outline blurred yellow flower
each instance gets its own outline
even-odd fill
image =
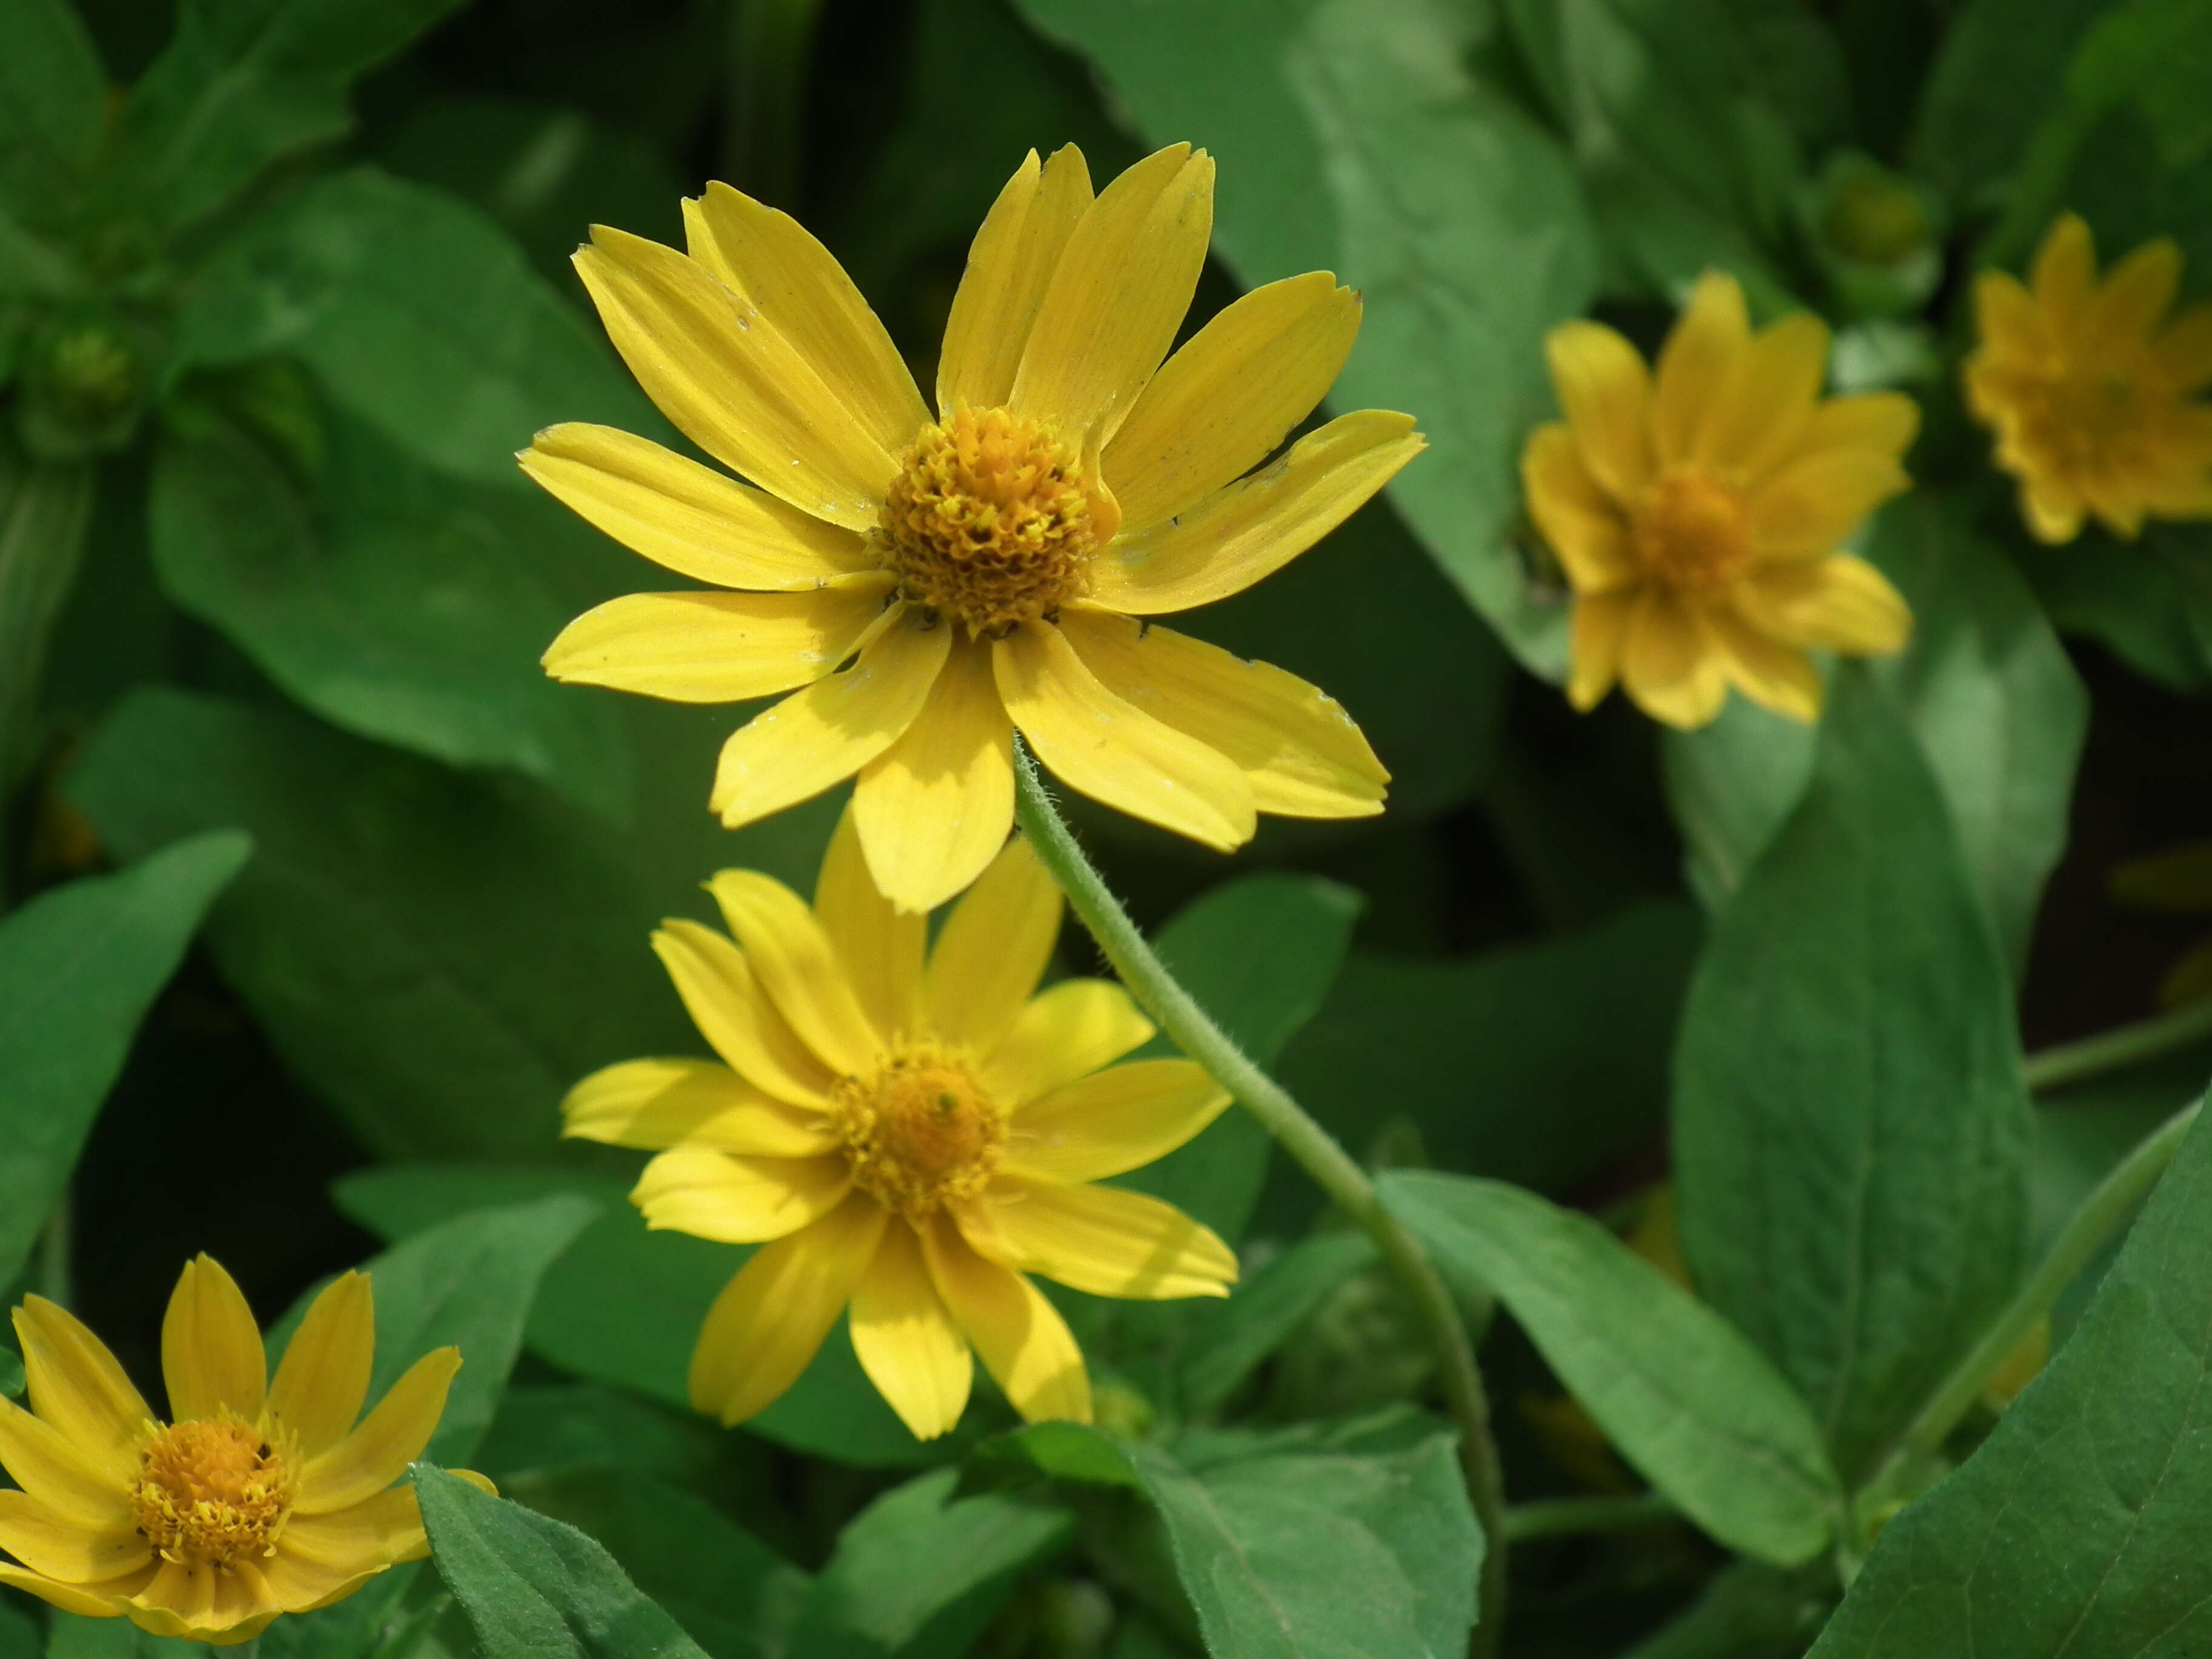
[[[1996,461],[2019,479],[2022,516],[2036,538],[2051,544],[2071,541],[2091,514],[2117,536],[2133,538],[2147,518],[2212,518],[2212,406],[2195,396],[2212,384],[2212,303],[2194,306],[2168,320],[2184,262],[2176,245],[2163,237],[2135,249],[2100,281],[2092,233],[2081,217],[2069,212],[2056,221],[2034,258],[2027,286],[2002,271],[1984,272],[1974,288],[1979,343],[1963,367],[1966,396],[1975,415],[1996,433]]]
[[[611,1066],[576,1085],[563,1104],[566,1135],[660,1151],[632,1193],[650,1225],[760,1248],[709,1311],[690,1372],[693,1403],[732,1425],[769,1406],[803,1370],[848,1302],[853,1346],[866,1371],[917,1437],[941,1436],[957,1424],[969,1394],[972,1348],[1025,1419],[1091,1419],[1091,1395],[1081,1356],[1066,1326],[1025,1272],[1101,1296],[1150,1299],[1225,1294],[1237,1263],[1214,1234],[1158,1199],[1092,1182],[1153,1161],[1200,1132],[1228,1099],[1191,1061],[1158,1059],[1112,1066],[1153,1030],[1117,984],[1079,977],[1032,995],[1059,933],[1061,896],[1024,841],[1012,841],[948,917],[925,961],[926,917],[896,911],[872,884],[849,809],[826,854],[811,906],[776,880],[752,871],[724,871],[708,884],[736,940],[691,921],[668,921],[653,941],[695,1022],[724,1061],[653,1058]]]
[[[1829,339],[1823,323],[1798,313],[1753,334],[1738,282],[1722,272],[1705,274],[1650,372],[1630,342],[1606,325],[1579,319],[1554,329],[1546,341],[1553,380],[1565,420],[1538,428],[1522,451],[1522,474],[1531,514],[1575,588],[1568,694],[1577,708],[1592,708],[1618,679],[1644,713],[1679,728],[1698,728],[1717,715],[1730,685],[1776,712],[1806,721],[1818,717],[1823,686],[1808,649],[1879,655],[1902,648],[1911,622],[1903,599],[1871,564],[1834,550],[1876,506],[1909,486],[1900,461],[1917,428],[1917,405],[1896,392],[1820,398]]]
[[[173,1421],[159,1422],[100,1339],[55,1303],[29,1296],[15,1315],[32,1410],[0,1398],[0,1461],[21,1490],[0,1492],[0,1547],[21,1565],[0,1562],[0,1580],[77,1614],[127,1618],[146,1631],[222,1646],[246,1642],[282,1613],[310,1611],[349,1596],[374,1575],[428,1553],[415,1494],[398,1482],[434,1431],[460,1355],[449,1346],[420,1358],[356,1427],[370,1382],[374,1324],[369,1279],[348,1272],[322,1292],[301,1322],[270,1383],[259,1329],[233,1279],[204,1255],[185,1266],[162,1325],[161,1360]]]
[[[1206,257],[1212,221],[1212,161],[1179,144],[1136,163],[1094,199],[1082,155],[1071,145],[1041,166],[1033,152],[1004,189],[976,237],[945,329],[933,420],[884,330],[830,254],[792,219],[718,183],[685,206],[688,254],[600,226],[575,262],[618,351],[671,421],[750,486],[620,430],[576,423],[549,428],[520,459],[530,476],[599,528],[666,568],[727,591],[629,595],[594,609],[561,633],[544,660],[555,678],[705,704],[794,692],[735,733],[722,750],[709,805],[734,828],[858,775],[856,814],[874,877],[903,910],[927,910],[969,884],[1003,844],[1012,820],[1012,732],[1071,787],[1222,850],[1249,839],[1257,811],[1334,818],[1379,812],[1388,775],[1341,707],[1305,682],[1139,620],[1211,603],[1275,571],[1352,514],[1424,446],[1407,416],[1366,410],[1338,416],[1249,477],[1329,387],[1358,331],[1359,300],[1324,272],[1289,278],[1243,295],[1166,359]]]

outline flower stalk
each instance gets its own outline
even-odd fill
[[[1478,1623],[1471,1651],[1480,1656],[1496,1652],[1504,1611],[1506,1527],[1501,1472],[1481,1376],[1466,1327],[1440,1275],[1405,1229],[1383,1207],[1372,1181],[1330,1133],[1243,1051],[1175,978],[1088,859],[1055,806],[1033,760],[1018,743],[1015,753],[1017,822],[1116,975],[1160,1028],[1263,1126],[1346,1214],[1371,1235],[1384,1261],[1406,1290],[1437,1362],[1448,1408],[1459,1431],[1461,1463],[1474,1512],[1486,1542]]]

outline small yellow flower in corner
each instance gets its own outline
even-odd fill
[[[1360,301],[1325,272],[1291,277],[1246,294],[1167,357],[1207,254],[1214,164],[1181,144],[1139,161],[1095,198],[1083,158],[1073,145],[1016,172],[978,232],[946,325],[932,414],[875,315],[830,253],[794,221],[719,183],[685,204],[686,253],[599,226],[575,262],[617,351],[673,424],[747,484],[621,430],[574,423],[547,429],[520,458],[531,476],[580,514],[644,556],[722,591],[634,594],[604,604],[565,629],[544,659],[554,678],[703,704],[792,693],[727,740],[708,804],[735,829],[855,776],[859,830],[875,878],[903,910],[928,910],[973,882],[1012,827],[1013,732],[1068,787],[1224,851],[1251,838],[1257,811],[1328,819],[1378,813],[1389,776],[1341,707],[1305,682],[1149,623],[1229,596],[1277,570],[1350,515],[1424,446],[1408,416],[1370,410],[1339,416],[1254,473],[1328,390],[1357,334]]]
[[[1061,896],[1024,840],[1011,841],[951,914],[926,955],[926,916],[897,911],[872,883],[850,809],[827,851],[812,904],[760,872],[726,870],[708,884],[735,939],[692,921],[668,921],[653,942],[695,1022],[724,1061],[649,1058],[611,1066],[580,1083],[563,1103],[566,1135],[656,1151],[632,1195],[651,1226],[758,1249],[708,1312],[692,1362],[689,1388],[696,1407],[733,1425],[766,1408],[799,1376],[849,1303],[852,1343],[867,1375],[918,1438],[942,1436],[957,1423],[970,1391],[973,1352],[1025,1419],[1091,1419],[1091,1393],[1081,1354],[1060,1316],[1024,1275],[1035,1273],[1091,1294],[1145,1300],[1225,1294],[1238,1269],[1217,1236],[1158,1199],[1092,1182],[1153,1161],[1199,1133],[1228,1103],[1200,1068],[1180,1058],[1114,1064],[1153,1031],[1117,984],[1078,977],[1034,994],[1059,931]]]
[[[1983,273],[1974,288],[1978,344],[1963,366],[1966,397],[1975,415],[1996,433],[1996,463],[2019,480],[2021,514],[2033,534],[2048,544],[2070,542],[2092,514],[2118,537],[2133,539],[2147,518],[2212,519],[2212,405],[2197,396],[2212,385],[2212,304],[2200,304],[2169,319],[2184,262],[2174,243],[2163,237],[2136,248],[2100,281],[2092,233],[2080,216],[2068,212],[2052,225],[2033,260],[2027,286],[2001,270]]]
[[[1765,707],[1802,721],[1817,719],[1824,690],[1808,649],[1882,655],[1902,648],[1911,623],[1902,597],[1871,564],[1835,550],[1880,503],[1909,487],[1900,460],[1917,429],[1917,406],[1899,393],[1822,398],[1829,335],[1817,317],[1796,313],[1753,334],[1738,282],[1724,273],[1706,272],[1650,372],[1637,349],[1611,328],[1583,319],[1560,325],[1546,340],[1551,373],[1565,421],[1540,426],[1526,444],[1520,465],[1530,511],[1574,587],[1569,696],[1577,709],[1592,708],[1618,679],[1645,714],[1683,730],[1702,726],[1717,715],[1731,685]]]
[[[420,1358],[356,1426],[370,1382],[374,1323],[369,1279],[348,1272],[322,1292],[304,1317],[270,1382],[260,1333],[243,1296],[224,1269],[204,1254],[185,1266],[164,1318],[161,1358],[173,1420],[158,1420],[100,1339],[57,1304],[30,1296],[15,1314],[31,1410],[0,1397],[0,1461],[21,1489],[0,1493],[0,1580],[79,1615],[125,1617],[152,1633],[224,1646],[250,1640],[282,1613],[306,1612],[340,1601],[392,1565],[428,1553],[415,1495],[398,1482],[435,1430],[460,1355],[449,1346]]]

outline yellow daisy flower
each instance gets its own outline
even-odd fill
[[[1162,366],[1206,257],[1214,164],[1181,144],[1133,166],[1095,198],[1080,152],[1027,157],[982,223],[946,325],[933,419],[884,329],[829,252],[792,219],[718,183],[685,206],[688,253],[599,226],[574,260],[618,351],[673,424],[754,488],[621,430],[575,423],[549,428],[520,459],[530,476],[596,526],[662,566],[728,591],[627,595],[595,609],[565,629],[544,659],[554,678],[707,704],[794,692],[732,736],[721,753],[709,805],[734,829],[857,775],[856,809],[870,868],[902,909],[926,910],[969,885],[1005,842],[1012,817],[1012,734],[1074,790],[1225,851],[1252,836],[1256,811],[1317,818],[1378,813],[1389,776],[1341,708],[1309,684],[1144,621],[1226,597],[1276,570],[1352,514],[1424,446],[1407,416],[1366,410],[1335,418],[1247,477],[1328,391],[1357,333],[1359,299],[1319,272],[1262,287],[1226,308]]]
[[[1753,334],[1736,279],[1710,270],[1702,276],[1651,371],[1629,341],[1607,326],[1581,319],[1554,328],[1546,341],[1552,376],[1565,421],[1541,425],[1527,441],[1520,465],[1530,512],[1575,589],[1568,695],[1577,709],[1594,708],[1618,678],[1644,713],[1684,730],[1704,726],[1718,714],[1730,685],[1772,710],[1804,721],[1817,719],[1824,687],[1808,649],[1876,655],[1901,649],[1911,620],[1902,597],[1872,565],[1835,550],[1877,505],[1909,486],[1900,459],[1917,429],[1917,406],[1897,392],[1822,398],[1829,333],[1814,315],[1796,313]]]
[[[958,1421],[971,1388],[971,1348],[1025,1419],[1091,1419],[1090,1384],[1073,1337],[1029,1272],[1099,1296],[1152,1299],[1226,1294],[1236,1257],[1213,1233],[1156,1198],[1091,1182],[1155,1160],[1204,1129],[1229,1099],[1199,1066],[1180,1058],[1111,1065],[1153,1031],[1118,984],[1079,977],[1035,993],[1059,930],[1062,897],[1024,840],[1011,841],[947,918],[925,960],[926,917],[894,908],[869,878],[856,810],[846,811],[825,857],[812,904],[757,872],[726,870],[708,884],[733,936],[672,919],[653,940],[693,1019],[724,1061],[652,1058],[611,1066],[580,1083],[563,1103],[566,1135],[657,1150],[632,1195],[651,1226],[761,1248],[736,1274],[709,1311],[690,1366],[690,1390],[696,1407],[732,1425],[766,1408],[800,1375],[848,1304],[854,1349],[874,1383],[918,1438],[941,1436]]]
[[[1996,433],[1996,465],[2019,479],[2021,514],[2037,538],[2054,545],[2074,539],[2089,514],[2121,538],[2134,538],[2146,518],[2212,519],[2212,405],[2196,396],[2212,384],[2212,304],[2198,304],[2169,319],[2184,263],[2177,246],[2163,237],[2133,250],[2100,283],[2092,233],[2080,216],[2067,212],[2054,223],[2033,259],[2028,285],[2000,270],[1981,274],[1974,288],[1978,344],[1963,366],[1967,399],[1975,415]]]
[[[270,1382],[260,1332],[238,1286],[204,1254],[185,1267],[162,1325],[162,1365],[173,1421],[159,1422],[100,1339],[62,1307],[33,1295],[14,1314],[32,1409],[0,1398],[0,1462],[21,1488],[0,1495],[0,1580],[79,1615],[127,1618],[150,1632],[224,1646],[252,1639],[281,1613],[311,1611],[345,1598],[393,1565],[428,1553],[415,1493],[398,1482],[435,1430],[460,1355],[449,1346],[420,1358],[356,1426],[370,1382],[374,1331],[369,1279],[348,1272],[315,1299]]]

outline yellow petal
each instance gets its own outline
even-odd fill
[[[282,1612],[268,1596],[258,1572],[249,1564],[225,1573],[162,1560],[141,1591],[128,1601],[124,1609],[135,1625],[156,1635],[226,1646],[250,1640]]]
[[[651,1229],[672,1231],[720,1243],[753,1243],[787,1237],[834,1209],[851,1188],[849,1168],[841,1157],[822,1156],[795,1158],[735,1156],[703,1146],[679,1146],[649,1160],[630,1195]]]
[[[1012,727],[996,689],[988,644],[957,639],[920,714],[890,749],[860,769],[852,807],[874,881],[900,909],[926,913],[973,883],[1005,843],[1013,816]]]
[[[886,1221],[886,1212],[871,1199],[856,1194],[812,1226],[760,1248],[722,1291],[707,1316],[691,1363],[688,1389],[695,1408],[718,1417],[726,1427],[757,1414],[780,1396],[805,1369],[873,1257]]]
[[[2093,334],[2110,346],[2139,341],[2151,333],[2170,309],[2179,289],[2183,265],[2182,253],[2170,237],[2160,237],[2138,246],[2117,263],[2107,274],[2093,304],[2090,325]]]
[[[2020,494],[2022,515],[2033,536],[2047,544],[2058,545],[2072,541],[2080,532],[2086,515],[2086,502],[2080,489],[2071,481],[2045,474],[2024,480]]]
[[[1812,563],[1769,567],[1758,571],[1738,589],[1737,605],[1748,620],[1769,635],[1790,644],[1862,655],[1887,654],[1901,649],[1911,634],[1911,612],[1901,595],[1881,572],[1863,560],[1849,555],[1837,555]]]
[[[1618,501],[1632,501],[1652,477],[1651,380],[1643,358],[1625,337],[1604,325],[1577,319],[1557,326],[1546,336],[1546,354],[1557,398],[1591,477]]]
[[[125,1599],[139,1593],[153,1576],[150,1567],[106,1582],[82,1585],[64,1583],[0,1560],[0,1583],[21,1589],[67,1612],[93,1618],[117,1617],[124,1613]]]
[[[1806,457],[1837,449],[1856,449],[1900,459],[1911,444],[1919,427],[1919,410],[1913,399],[1900,392],[1882,392],[1828,398],[1819,404],[1799,438],[1795,454]]]
[[[1649,715],[1680,729],[1692,730],[1707,724],[1717,714],[1727,694],[1727,683],[1719,656],[1709,642],[1697,616],[1667,588],[1655,585],[1642,591],[1627,623],[1621,651],[1620,679],[1630,697]]]
[[[369,1277],[356,1271],[340,1274],[315,1298],[287,1346],[269,1393],[269,1412],[275,1423],[291,1433],[301,1454],[311,1458],[338,1443],[354,1425],[367,1396],[372,1375],[374,1329],[373,1291]]]
[[[1583,595],[1576,599],[1571,618],[1569,699],[1574,708],[1585,712],[1595,707],[1616,682],[1627,625],[1639,599],[1637,592],[1618,590]]]
[[[258,1326],[231,1275],[204,1253],[185,1265],[168,1304],[162,1328],[162,1364],[173,1422],[216,1417],[226,1409],[250,1421],[259,1415],[264,1399],[267,1376],[265,1358]]]
[[[306,1612],[343,1599],[372,1577],[396,1563],[428,1554],[428,1543],[413,1490],[401,1486],[337,1514],[295,1517],[281,1534],[275,1556],[253,1562],[270,1599],[289,1613]]]
[[[1088,451],[1108,441],[1164,357],[1192,298],[1210,241],[1214,166],[1211,157],[1184,144],[1170,145],[1129,167],[1091,204],[1071,232],[1038,307],[1006,404],[1017,415],[1051,423],[1076,449]]]
[[[1262,286],[1229,305],[1171,356],[1144,391],[1102,457],[1103,474],[1122,513],[1122,532],[1129,535],[1168,520],[1230,483],[1268,456],[1324,397],[1350,352],[1360,323],[1360,298],[1326,272],[1312,272]]]
[[[794,1105],[820,1109],[834,1075],[801,1040],[757,982],[751,967],[731,939],[695,922],[671,918],[653,935],[653,944],[701,1035],[742,1079],[775,1098]]]
[[[453,1378],[463,1363],[459,1349],[450,1346],[432,1351],[410,1366],[350,1434],[321,1453],[307,1459],[301,1468],[296,1515],[326,1515],[366,1501],[394,1484],[423,1450],[439,1423]]]
[[[1077,147],[1068,144],[1041,167],[1033,150],[1002,191],[975,236],[950,313],[940,358],[937,390],[939,412],[948,417],[957,405],[989,409],[1006,404],[1038,310],[1072,232],[1093,200],[1085,161]]]
[[[1547,422],[1531,434],[1521,457],[1521,475],[1530,514],[1579,595],[1606,592],[1632,583],[1640,574],[1626,516],[1586,469],[1571,429],[1564,422]]]
[[[752,301],[834,393],[864,431],[893,454],[912,441],[929,415],[890,336],[834,256],[790,216],[759,203],[722,182],[712,181],[701,198],[684,203],[689,252],[728,287]]]
[[[599,685],[675,702],[708,704],[744,701],[807,684],[829,673],[851,653],[881,613],[894,581],[889,575],[868,574],[805,592],[687,592],[625,595],[601,604],[567,625],[547,650],[542,661],[548,674],[565,683]]]
[[[1909,478],[1894,458],[1875,450],[1828,449],[1804,456],[1782,469],[1754,490],[1749,502],[1750,529],[1754,545],[1769,558],[1813,559],[1832,551],[1883,501],[1911,487]]]
[[[2046,234],[2033,261],[2028,285],[2040,311],[2062,347],[2076,343],[2087,330],[2097,289],[2096,256],[2089,228],[2077,214],[2063,213]]]
[[[88,1528],[69,1516],[52,1511],[23,1492],[0,1490],[0,1548],[33,1571],[73,1584],[115,1578],[137,1571],[152,1559],[146,1537],[125,1519],[103,1529]]]
[[[29,1294],[13,1314],[26,1375],[27,1399],[34,1413],[64,1437],[81,1457],[104,1477],[122,1484],[136,1474],[137,1443],[153,1414],[105,1345],[72,1314],[43,1297]]]
[[[1004,1167],[1010,1175],[1076,1183],[1101,1179],[1152,1163],[1188,1141],[1209,1125],[1230,1103],[1231,1097],[1199,1066],[1185,1059],[1132,1061],[1085,1076],[1020,1108],[1011,1123]]]
[[[791,1026],[832,1071],[841,1075],[866,1074],[873,1069],[883,1051],[883,1042],[864,1012],[823,927],[806,903],[783,884],[761,872],[726,869],[706,884],[758,981]]]
[[[983,1056],[978,1079],[992,1098],[1008,1108],[1019,1107],[1112,1062],[1152,1039],[1154,1028],[1121,986],[1102,979],[1079,978],[1060,981],[1029,1001],[1003,1040]]]
[[[2053,349],[2047,324],[2027,289],[2008,273],[1990,270],[1978,276],[1972,291],[1978,337],[1984,350],[2008,357],[2037,358]]]
[[[1825,689],[1818,672],[1802,652],[1769,638],[1732,611],[1717,609],[1708,612],[1705,619],[1709,638],[1722,654],[1729,680],[1749,698],[1781,716],[1809,724],[1819,719]]]
[[[643,438],[615,428],[585,423],[563,423],[540,432],[519,459],[525,471],[564,504],[622,544],[672,570],[720,587],[800,592],[878,567],[866,539]]]
[[[1651,427],[1656,461],[1660,466],[1711,459],[1705,433],[1719,411],[1738,362],[1749,343],[1749,327],[1741,287],[1731,275],[1710,269],[1698,276],[1690,298],[1662,349],[1653,376]]]
[[[1316,687],[1269,664],[1253,662],[1170,629],[1102,612],[1072,608],[1062,615],[1062,632],[1108,692],[1225,756],[1245,773],[1257,811],[1310,818],[1349,818],[1380,813],[1389,775],[1343,707]]]
[[[838,1143],[819,1112],[799,1109],[776,1100],[719,1062],[686,1058],[653,1058],[619,1063],[590,1075],[574,1086],[562,1103],[563,1136],[655,1151],[686,1144],[752,1157],[803,1158],[830,1151]]]
[[[1088,1293],[1131,1299],[1170,1299],[1197,1296],[1224,1296],[1239,1274],[1235,1255],[1217,1236],[1169,1204],[1139,1193],[1108,1187],[1005,1179],[981,1198],[959,1206],[954,1216],[969,1244],[1006,1267],[1036,1273]]]
[[[953,628],[930,625],[908,607],[862,647],[854,665],[813,683],[758,715],[726,740],[720,757],[710,805],[727,828],[738,828],[822,793],[887,750],[915,720],[946,659]]]
[[[2188,308],[2165,327],[2153,345],[2154,356],[2171,385],[2179,392],[2196,392],[2212,381],[2212,303],[2203,303]]]
[[[913,1227],[897,1220],[886,1226],[874,1258],[855,1288],[851,1304],[850,1335],[862,1368],[911,1432],[921,1441],[938,1438],[956,1426],[967,1402],[972,1382],[972,1360],[968,1344],[949,1316],[933,1285]]]
[[[0,1464],[20,1486],[46,1507],[94,1528],[104,1527],[131,1513],[125,1493],[128,1476],[90,1461],[58,1428],[0,1395]]]
[[[734,295],[700,264],[673,250],[606,227],[594,227],[592,244],[578,250],[574,260],[614,344],[645,390],[672,422],[713,457],[803,511],[857,532],[873,527],[896,463],[890,450],[856,422],[834,393],[752,301]]]
[[[983,875],[947,916],[928,963],[924,994],[925,1020],[932,1033],[979,1054],[988,1054],[1012,1030],[1045,971],[1060,931],[1063,896],[1025,839],[1008,842]]]
[[[1041,763],[1069,787],[1123,811],[1226,852],[1249,841],[1256,826],[1252,787],[1235,763],[1215,750],[1163,723],[1109,691],[1079,657],[1060,628],[1044,623],[1021,629],[994,645],[994,672],[1008,714]]]
[[[1757,334],[1738,357],[1720,404],[1706,422],[1702,440],[1703,453],[1711,465],[1741,477],[1758,477],[1783,459],[1794,454],[1811,422],[1826,375],[1830,337],[1826,324],[1810,313],[1797,313],[1782,319]]]
[[[846,979],[879,1038],[886,1044],[898,1034],[913,1030],[917,1015],[927,928],[926,914],[900,911],[876,884],[862,848],[857,805],[850,803],[840,817],[818,873],[812,908]]]
[[[1099,607],[1133,615],[1158,615],[1192,608],[1239,592],[1281,568],[1350,516],[1425,446],[1408,416],[1368,410],[1340,416],[1298,441],[1284,457],[1253,476],[1216,494],[1174,520],[1101,550],[1090,562],[1091,599]]]
[[[1064,1320],[1047,1298],[1023,1277],[977,1255],[946,1216],[934,1217],[921,1233],[928,1270],[946,1309],[1009,1401],[1026,1421],[1062,1419],[1089,1423],[1092,1416],[1091,1388],[1080,1352]]]

